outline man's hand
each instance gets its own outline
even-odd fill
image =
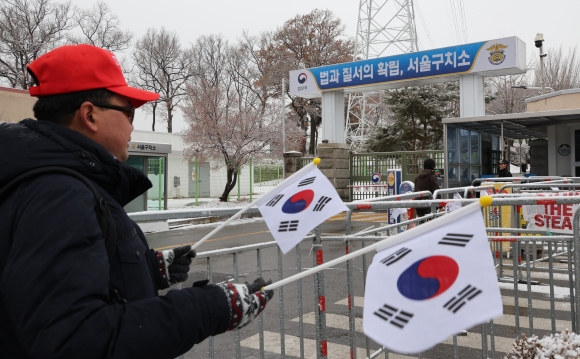
[[[225,292],[230,308],[230,322],[227,330],[232,330],[239,329],[245,326],[258,316],[264,309],[268,301],[272,299],[274,292],[273,290],[265,291],[261,289],[265,286],[272,283],[270,279],[267,283],[260,276],[251,284],[247,283],[243,284],[236,284],[228,282],[222,282],[215,285],[219,287]]]
[[[192,262],[192,258],[196,256],[195,250],[191,250],[191,245],[184,246],[158,252],[157,257],[162,277],[167,281],[168,285],[186,281],[188,277],[189,268]]]

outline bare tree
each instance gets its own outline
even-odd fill
[[[551,87],[555,91],[556,91],[580,87],[580,55],[577,50],[577,46],[569,50],[567,54],[564,54],[561,46],[556,50],[548,53],[548,55],[545,60],[545,86]],[[533,64],[536,69],[535,73],[534,86],[541,87],[540,76],[540,62],[536,59]]]
[[[273,39],[274,32],[263,32],[258,36],[251,36],[245,31],[237,44],[238,51],[246,62],[247,76],[240,76],[241,84],[253,92],[263,110],[267,108],[276,108],[277,113],[276,117],[280,123],[285,122],[284,140],[285,146],[281,143],[271,147],[271,155],[280,157],[283,149],[290,150],[303,151],[305,146],[305,132],[297,121],[293,118],[292,114],[286,115],[282,118],[283,109],[281,103],[282,97],[287,98],[281,87],[281,80],[287,76],[289,70],[291,69],[289,55],[277,48],[278,44]]]
[[[10,87],[26,89],[33,84],[27,70],[27,65],[41,55],[58,46],[65,37],[67,32],[73,26],[70,15],[70,2],[64,3],[52,3],[48,0],[1,0],[0,5],[0,78],[7,82]]]
[[[188,158],[197,158],[202,160],[223,158],[223,162],[214,162],[214,169],[225,166],[227,171],[227,181],[220,200],[227,201],[228,195],[235,186],[239,169],[251,159],[258,159],[269,156],[268,150],[279,141],[279,123],[274,118],[270,106],[262,107],[254,90],[245,85],[240,76],[249,76],[246,70],[240,68],[243,61],[239,49],[230,46],[222,36],[211,35],[201,37],[197,40],[194,49],[196,75],[194,79],[188,83],[187,97],[183,109],[185,118],[189,125],[185,133],[184,140],[187,146],[185,153]]]
[[[122,31],[120,28],[120,22],[117,16],[112,13],[108,5],[104,1],[99,1],[90,9],[75,8],[73,18],[74,22],[80,29],[82,35],[70,35],[68,41],[74,44],[89,44],[103,48],[113,52],[125,50],[131,45],[131,40],[133,36],[130,31]]]
[[[286,89],[282,91],[280,83],[282,77],[286,77],[290,70],[314,67],[350,61],[354,50],[354,41],[345,35],[345,28],[340,19],[336,18],[331,11],[315,9],[311,13],[304,15],[299,15],[285,22],[284,25],[271,34],[262,35],[260,39],[254,43],[256,63],[264,64],[261,79],[262,83],[268,86],[276,86],[277,91],[270,92],[274,95],[283,94],[291,100],[290,105],[292,110],[289,114],[300,126],[304,133],[310,127],[310,142],[308,146],[308,152],[313,154],[316,146],[317,128],[321,122],[321,104],[320,99],[308,99],[290,96]],[[306,152],[306,147],[301,150]]]
[[[167,125],[168,132],[172,134],[172,122],[174,111],[179,105],[186,93],[186,82],[195,74],[192,70],[193,56],[191,49],[182,49],[177,34],[173,32],[169,32],[162,27],[159,33],[156,29],[150,28],[143,37],[136,42],[132,55],[135,68],[132,76],[131,81],[146,89],[159,93],[160,97],[157,103],[163,103],[165,112],[161,114]],[[152,119],[155,123],[155,109],[158,104],[151,104],[154,114]]]
[[[525,99],[536,94],[533,90],[528,90],[524,87],[530,86],[531,81],[529,72],[522,73],[524,74],[493,77],[489,77],[485,79],[486,95],[486,112],[492,115],[501,114],[518,113],[525,112],[526,108]]]

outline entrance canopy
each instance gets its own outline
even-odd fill
[[[321,97],[322,122],[320,134],[320,138],[329,142],[346,143],[344,95],[349,93],[373,91],[459,80],[460,84],[460,113],[462,117],[485,115],[484,92],[484,77],[525,73],[526,64],[525,55],[525,43],[516,37],[509,37],[499,39],[384,57],[291,71],[289,75],[290,83],[289,91],[291,95],[306,98]],[[364,127],[364,120],[357,125]],[[364,105],[361,113],[364,117]]]
[[[503,122],[503,136],[514,139],[548,138],[547,127],[553,125],[580,122],[580,109],[536,112],[495,115],[469,117],[461,118],[447,118],[443,119],[443,125],[452,125],[473,131],[489,133],[490,134],[500,136]]]

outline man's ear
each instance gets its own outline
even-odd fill
[[[90,133],[96,133],[98,128],[98,116],[99,114],[95,106],[89,101],[82,103],[75,117],[75,125],[79,126],[82,130],[87,131]]]

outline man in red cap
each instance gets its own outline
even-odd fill
[[[108,51],[89,45],[62,46],[40,57],[27,67],[35,83],[28,91],[39,99],[34,106],[36,120],[26,119],[17,124],[0,123],[0,281],[0,358],[175,358],[209,336],[245,326],[263,310],[274,293],[260,290],[265,284],[261,277],[251,284],[220,283],[215,285],[199,282],[188,288],[170,291],[164,296],[158,296],[158,291],[176,283],[185,281],[194,252],[187,246],[159,252],[149,249],[142,231],[126,214],[123,207],[152,186],[144,173],[122,163],[127,159],[136,107],[159,98],[158,94],[128,86],[115,56]]]

